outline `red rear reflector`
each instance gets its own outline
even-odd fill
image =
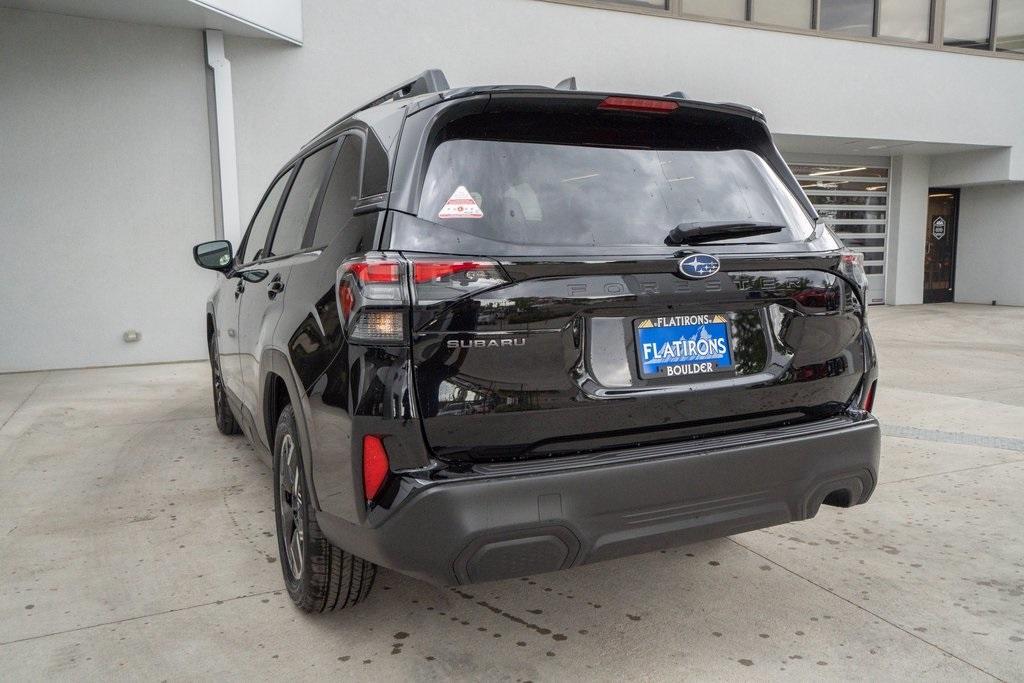
[[[655,113],[669,113],[679,108],[679,103],[671,100],[612,96],[605,99],[598,107],[599,109],[633,111]]]
[[[380,437],[368,435],[363,438],[363,473],[364,493],[367,501],[372,501],[376,497],[386,480],[389,472],[389,461],[384,445]]]
[[[415,282],[419,284],[429,282],[465,272],[477,270],[489,270],[495,268],[492,263],[472,261],[441,261],[437,262],[423,261],[416,261],[413,266]]]
[[[360,261],[349,264],[348,270],[364,284],[371,283],[389,283],[397,284],[399,281],[399,265],[397,262],[385,261]]]
[[[875,398],[877,383],[876,379],[870,386],[862,402],[862,408],[867,412],[871,412],[873,408],[873,403]]]

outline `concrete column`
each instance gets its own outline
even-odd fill
[[[928,156],[909,155],[892,157],[889,226],[885,303],[889,305],[918,304],[923,302],[924,263],[929,184],[930,160]]]
[[[1018,264],[1024,252],[1024,183],[1009,184],[964,188],[961,193],[957,245],[955,296],[957,302],[988,304],[993,302],[1007,305],[1024,306],[1024,274]]]
[[[219,237],[230,241],[237,251],[241,241],[240,211],[236,152],[231,65],[225,54],[222,31],[209,29],[204,32],[207,64],[212,73],[211,88],[209,95],[211,114],[211,135],[213,147],[214,188],[216,205],[215,214]]]

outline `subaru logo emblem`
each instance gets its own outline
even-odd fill
[[[720,268],[720,261],[714,256],[706,254],[693,254],[679,261],[679,270],[683,276],[693,279],[702,279],[707,278],[717,273]]]

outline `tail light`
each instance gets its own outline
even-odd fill
[[[390,471],[389,460],[382,439],[377,436],[368,435],[363,437],[363,477],[364,493],[366,501],[373,501],[380,492],[386,481]]]
[[[864,265],[864,258],[862,253],[853,251],[845,248],[842,253],[841,258],[844,267],[859,268],[863,269]]]
[[[633,97],[609,96],[598,105],[598,109],[639,112],[646,113],[667,114],[679,108],[679,103],[675,101],[662,99]]]
[[[395,258],[369,256],[344,262],[337,272],[337,286],[340,317],[351,342],[373,344],[388,344],[403,343],[406,339],[405,327],[407,298],[402,277],[403,264]]]
[[[469,294],[503,284],[509,281],[497,262],[484,259],[422,259],[416,258],[411,261],[413,287],[415,303],[428,305],[459,298]]]
[[[868,283],[864,263],[864,254],[844,248],[841,254],[840,270],[846,278],[856,283],[863,295],[865,302],[868,288]]]
[[[376,284],[396,284],[400,282],[399,272],[400,264],[396,261],[383,259],[378,261],[358,261],[350,263],[349,270],[362,282]]]
[[[431,305],[454,300],[510,281],[498,263],[487,259],[424,256],[402,257],[396,254],[377,253],[344,262],[337,272],[337,292],[340,317],[351,342],[378,345],[403,344],[407,342],[408,304]]]
[[[867,412],[872,412],[876,393],[877,384],[877,380],[874,380],[869,386],[867,390],[864,394],[861,401],[861,408]]]

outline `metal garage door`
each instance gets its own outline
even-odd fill
[[[790,167],[819,213],[850,248],[864,254],[871,303],[882,303],[885,289],[885,258],[889,185],[889,167],[865,166],[857,164],[825,164],[793,163]]]

